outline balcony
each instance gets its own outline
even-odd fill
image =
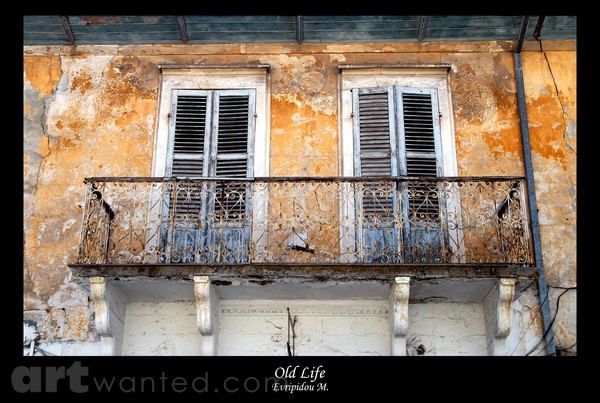
[[[440,267],[450,270],[461,268],[531,268],[533,260],[524,178],[516,177],[390,178],[335,178],[180,179],[170,178],[86,178],[87,192],[77,261],[70,266],[95,272],[104,267],[136,268],[140,270],[189,267],[218,270],[264,267],[275,268],[301,267],[312,271],[316,268],[333,268],[350,270],[403,268],[413,270]]]

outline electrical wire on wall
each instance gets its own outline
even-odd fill
[[[548,286],[552,288],[563,289],[564,291],[558,296],[556,305],[555,314],[550,323],[547,330],[542,336],[540,340],[530,349],[526,355],[527,356],[531,355],[540,345],[545,339],[548,333],[552,327],[555,321],[558,314],[559,308],[560,298],[567,292],[571,290],[576,290],[578,287],[570,287]],[[510,355],[513,356],[518,347],[525,336],[530,327],[539,315],[541,310],[538,310],[523,333]],[[576,343],[571,346],[561,350],[567,351],[575,347],[577,343]],[[546,349],[541,348],[536,355],[540,354]],[[545,298],[540,305],[541,305],[545,302],[549,295],[548,293]],[[554,338],[554,334],[551,339],[552,341]]]
[[[562,289],[564,290],[557,298],[555,312],[554,316],[552,319],[548,328],[536,345],[531,348],[526,355],[527,356],[531,355],[545,339],[550,329],[552,329],[557,316],[559,311],[560,301],[561,297],[566,293],[571,290],[576,290],[577,287],[559,287],[551,286],[549,287]],[[535,355],[539,355],[544,350],[542,349]],[[569,347],[569,349],[574,347],[577,343]],[[554,333],[551,339],[552,341],[554,338]]]
[[[541,310],[542,309],[538,309],[536,313],[530,321],[527,327],[523,333],[519,340],[515,345],[515,347],[509,356],[513,356],[518,347],[523,339],[526,335],[529,330],[529,329],[539,315]],[[546,294],[546,296],[542,302],[540,304],[541,307],[545,302],[548,297],[548,294]],[[531,307],[530,310],[531,312]]]
[[[295,331],[295,326],[297,319],[297,315],[292,318],[289,307],[287,308],[288,318],[288,335],[287,348],[288,356],[295,356],[295,340],[296,336]]]
[[[548,330],[545,331],[541,339],[537,342],[535,346],[533,346],[525,356],[530,356],[540,344],[545,340],[549,330],[552,329],[555,320],[558,315],[558,309],[560,305],[560,298],[568,292],[568,291],[577,289],[577,287],[552,287],[555,288],[561,288],[565,290],[560,294],[556,300],[556,309],[554,313],[554,316],[550,322],[550,326],[548,326]],[[553,334],[550,340],[555,339]],[[536,355],[540,355],[539,351]],[[573,347],[575,346],[571,346],[571,348]]]

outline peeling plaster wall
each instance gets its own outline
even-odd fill
[[[93,305],[87,295],[71,281],[70,272],[66,264],[76,258],[85,192],[83,178],[91,176],[148,176],[152,152],[153,131],[157,94],[158,74],[154,65],[145,63],[134,57],[110,56],[92,57],[33,56],[24,58],[24,250],[24,318],[37,324],[40,340],[90,340],[96,337],[93,331]]]
[[[523,67],[533,162],[543,256],[547,281],[549,287],[551,315],[556,315],[556,305],[561,305],[553,327],[557,348],[567,349],[577,343],[576,302],[577,290],[569,290],[558,302],[558,298],[565,290],[556,287],[577,287],[576,236],[576,194],[577,190],[576,175],[577,162],[576,145],[577,102],[576,91],[576,52],[555,51],[535,52],[531,51],[523,53]]]
[[[128,303],[125,324],[122,351],[122,355],[127,356],[147,355],[152,356],[201,355],[201,335],[197,328],[196,321],[196,305],[194,301],[173,301],[171,302],[134,302]]]
[[[329,55],[307,56],[286,55],[267,62],[272,64],[271,139],[271,176],[338,176],[337,89],[337,72],[336,65],[331,63]]]
[[[94,176],[149,176],[151,172],[160,82],[158,64],[198,64],[266,63],[271,65],[269,80],[270,116],[270,176],[320,176],[339,175],[338,64],[452,63],[449,81],[453,107],[459,176],[524,175],[512,53],[506,45],[496,43],[450,44],[396,44],[237,45],[143,46],[25,47],[24,58],[24,296],[24,319],[36,324],[39,340],[87,341],[98,340],[93,325],[93,302],[73,283],[67,263],[76,259],[85,193],[83,178]],[[550,286],[576,287],[575,235],[576,189],[576,51],[570,50],[535,51],[530,46],[523,54],[525,84],[546,272]],[[576,291],[569,291],[561,300],[555,327],[557,346],[567,347],[576,342]],[[551,289],[551,307],[555,308],[560,289]]]
[[[426,303],[422,304],[410,304],[408,309],[409,321],[409,328],[407,336],[407,355],[441,356],[452,355],[469,355],[478,356],[487,355],[486,344],[486,331],[482,304],[464,303]]]
[[[522,146],[517,105],[513,58],[510,52],[491,53],[481,54],[468,54],[448,55],[443,61],[454,64],[455,70],[450,76],[455,117],[455,125],[459,171],[459,176],[513,176],[524,176],[524,167],[522,159]]]
[[[220,300],[221,311],[218,355],[253,355],[282,356],[287,355],[288,329],[287,307],[295,324],[290,331],[290,345],[295,355],[303,356],[318,355],[326,356],[335,355],[370,356],[390,355],[390,335],[387,300],[316,300],[304,299],[302,300]]]

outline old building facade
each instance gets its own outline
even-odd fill
[[[24,219],[23,318],[25,355],[530,355],[577,354],[576,301],[576,45],[574,17],[368,17],[364,16],[142,17],[27,16],[25,22],[23,109],[24,149]],[[56,27],[57,36],[39,34],[40,26]],[[407,26],[414,27],[414,37],[400,38]],[[226,21],[245,34],[225,32]],[[399,30],[377,36],[377,26]],[[494,31],[485,20],[503,25]],[[138,33],[132,26],[149,26]]]

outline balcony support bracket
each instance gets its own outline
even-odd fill
[[[202,336],[202,355],[215,355],[217,351],[218,324],[219,312],[219,298],[208,276],[194,276],[194,291],[196,299],[197,326]]]
[[[96,330],[100,337],[101,343],[102,355],[109,356],[120,355],[123,335],[125,314],[126,310],[126,297],[104,277],[95,276],[90,278],[90,290],[95,306],[95,322]]]
[[[406,337],[408,330],[408,308],[410,284],[410,277],[395,277],[390,294],[390,322],[391,330],[391,354],[395,356],[402,356],[406,355]]]
[[[501,356],[506,355],[506,340],[511,331],[511,322],[512,318],[511,311],[511,306],[514,299],[516,278],[500,278],[487,296],[484,302],[484,313],[486,325],[486,336],[488,347],[488,355]]]

